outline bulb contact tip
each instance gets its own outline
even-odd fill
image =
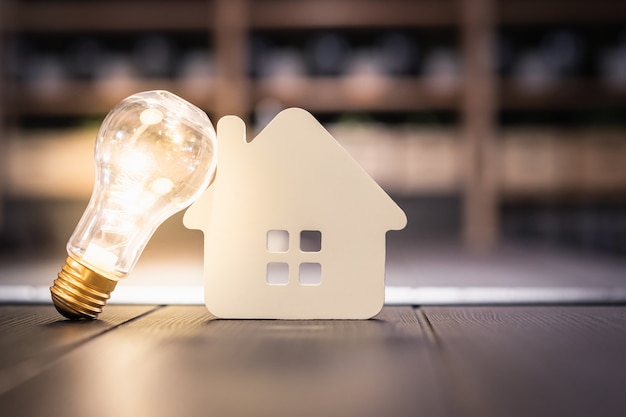
[[[58,312],[69,319],[96,319],[109,299],[111,293],[115,288],[117,281],[100,274],[85,266],[70,256],[68,256],[53,285],[50,289],[53,302]]]

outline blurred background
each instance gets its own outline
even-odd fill
[[[93,146],[97,129],[107,111],[124,97],[142,90],[167,89],[206,110],[214,124],[225,114],[243,116],[254,135],[282,108],[299,106],[311,111],[396,201],[410,217],[406,231],[389,233],[388,284],[402,286],[502,286],[626,286],[626,2],[619,0],[116,0],[0,0],[0,272],[4,284],[52,282],[65,257],[65,245],[87,203],[93,182]],[[156,271],[192,285],[201,284],[202,238],[199,232],[185,230],[178,214],[158,230],[138,266],[138,274],[152,280]]]

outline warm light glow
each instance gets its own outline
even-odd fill
[[[165,219],[193,202],[207,186],[215,168],[215,130],[205,113],[171,93],[159,91],[135,94],[127,99],[109,114],[101,126],[96,145],[96,161],[99,168],[95,187],[89,206],[68,245],[69,252],[80,258],[85,252],[82,248],[94,244],[113,254],[116,258],[111,271],[116,277],[128,274],[154,231]],[[182,135],[201,139],[182,145],[178,138]]]
[[[68,317],[94,317],[100,312],[75,313],[83,308],[90,310],[92,303],[82,301],[103,298],[102,306],[113,287],[107,281],[116,281],[127,276],[136,263],[156,228],[171,215],[189,206],[208,186],[216,169],[216,134],[211,122],[205,113],[191,104],[166,91],[151,91],[133,95],[124,100],[107,115],[98,133],[95,154],[97,170],[95,187],[87,208],[67,245],[69,257],[52,290],[56,307]],[[90,285],[83,285],[80,279],[90,279]],[[91,267],[101,276],[92,276]],[[93,289],[94,284],[107,287]],[[65,313],[69,305],[73,311]]]
[[[148,173],[153,167],[154,162],[151,158],[151,156],[140,149],[128,149],[127,151],[119,156],[115,162],[118,165],[124,167],[125,174],[133,178],[140,178]]]
[[[159,195],[163,195],[166,194],[172,190],[173,186],[173,182],[168,178],[158,178],[152,183],[151,190],[155,193]]]
[[[143,111],[140,115],[140,120],[142,124],[149,125],[153,125],[159,123],[163,120],[163,113],[156,109],[151,108]]]
[[[90,243],[87,248],[83,256],[83,260],[88,264],[104,272],[111,271],[113,270],[118,258],[116,255],[110,252],[98,245],[94,243]]]

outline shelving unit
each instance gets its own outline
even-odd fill
[[[582,79],[559,80],[547,89],[530,92],[512,80],[502,80],[499,84],[499,102],[502,109],[513,110],[527,109],[534,110],[561,110],[592,109],[604,106],[624,106],[626,102],[626,89],[617,90],[597,80]]]
[[[160,88],[177,93],[206,110],[215,122],[225,114],[237,114],[251,121],[259,102],[269,97],[284,106],[301,106],[315,113],[411,113],[444,111],[458,115],[459,124],[435,133],[446,145],[429,146],[422,133],[404,133],[382,132],[389,139],[368,150],[359,150],[353,134],[346,134],[345,141],[355,154],[367,154],[364,165],[373,161],[375,152],[386,152],[386,160],[401,159],[406,166],[393,174],[373,165],[372,170],[390,175],[381,180],[392,193],[407,196],[425,193],[462,194],[464,235],[468,248],[475,250],[489,250],[498,242],[498,209],[502,201],[520,195],[542,198],[546,195],[579,194],[600,198],[606,195],[625,194],[626,174],[617,171],[603,188],[568,179],[566,186],[555,183],[546,188],[531,180],[519,179],[515,166],[503,165],[502,161],[523,161],[537,154],[539,160],[550,160],[545,153],[560,149],[558,145],[519,150],[519,144],[500,128],[498,118],[501,111],[539,111],[626,108],[626,88],[620,90],[606,85],[596,78],[578,77],[557,80],[548,88],[531,90],[508,77],[501,79],[494,69],[493,40],[501,27],[603,24],[624,24],[626,20],[626,3],[618,0],[387,0],[175,0],[109,2],[101,0],[86,2],[62,0],[52,2],[5,0],[2,4],[2,32],[5,42],[26,35],[42,38],[87,33],[95,36],[193,33],[206,39],[206,52],[214,58],[215,67],[212,76],[192,80],[176,77],[133,77],[113,84],[95,80],[63,79],[46,93],[13,81],[5,74],[0,85],[2,119],[20,136],[16,121],[25,116],[65,117],[102,115],[122,98],[137,91]],[[290,34],[326,30],[355,32],[395,30],[448,30],[455,34],[462,71],[457,81],[442,88],[423,74],[376,75],[366,79],[343,75],[339,76],[296,74],[283,81],[250,75],[248,43],[252,33],[282,33],[286,39]],[[572,154],[601,154],[590,141],[579,139]],[[5,180],[0,190],[0,197],[11,198],[12,185]],[[7,135],[2,135],[1,149],[9,149]],[[416,169],[412,164],[427,164],[432,171]],[[433,172],[432,182],[419,178]],[[374,140],[364,139],[362,143],[375,144]],[[581,163],[589,167],[598,161]],[[10,182],[11,173],[2,173]],[[618,146],[618,156],[625,148]]]

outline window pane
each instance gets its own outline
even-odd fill
[[[321,232],[316,230],[306,230],[301,232],[300,237],[300,247],[301,251],[306,252],[317,252],[321,251],[321,241],[322,239]]]
[[[300,284],[305,285],[321,285],[321,263],[301,263],[299,270],[299,280]]]
[[[269,252],[287,252],[289,247],[289,235],[288,231],[284,230],[270,230],[267,232],[266,247]]]
[[[272,262],[267,264],[267,268],[266,279],[267,283],[271,285],[287,285],[289,280],[289,267],[287,263],[276,262]]]

